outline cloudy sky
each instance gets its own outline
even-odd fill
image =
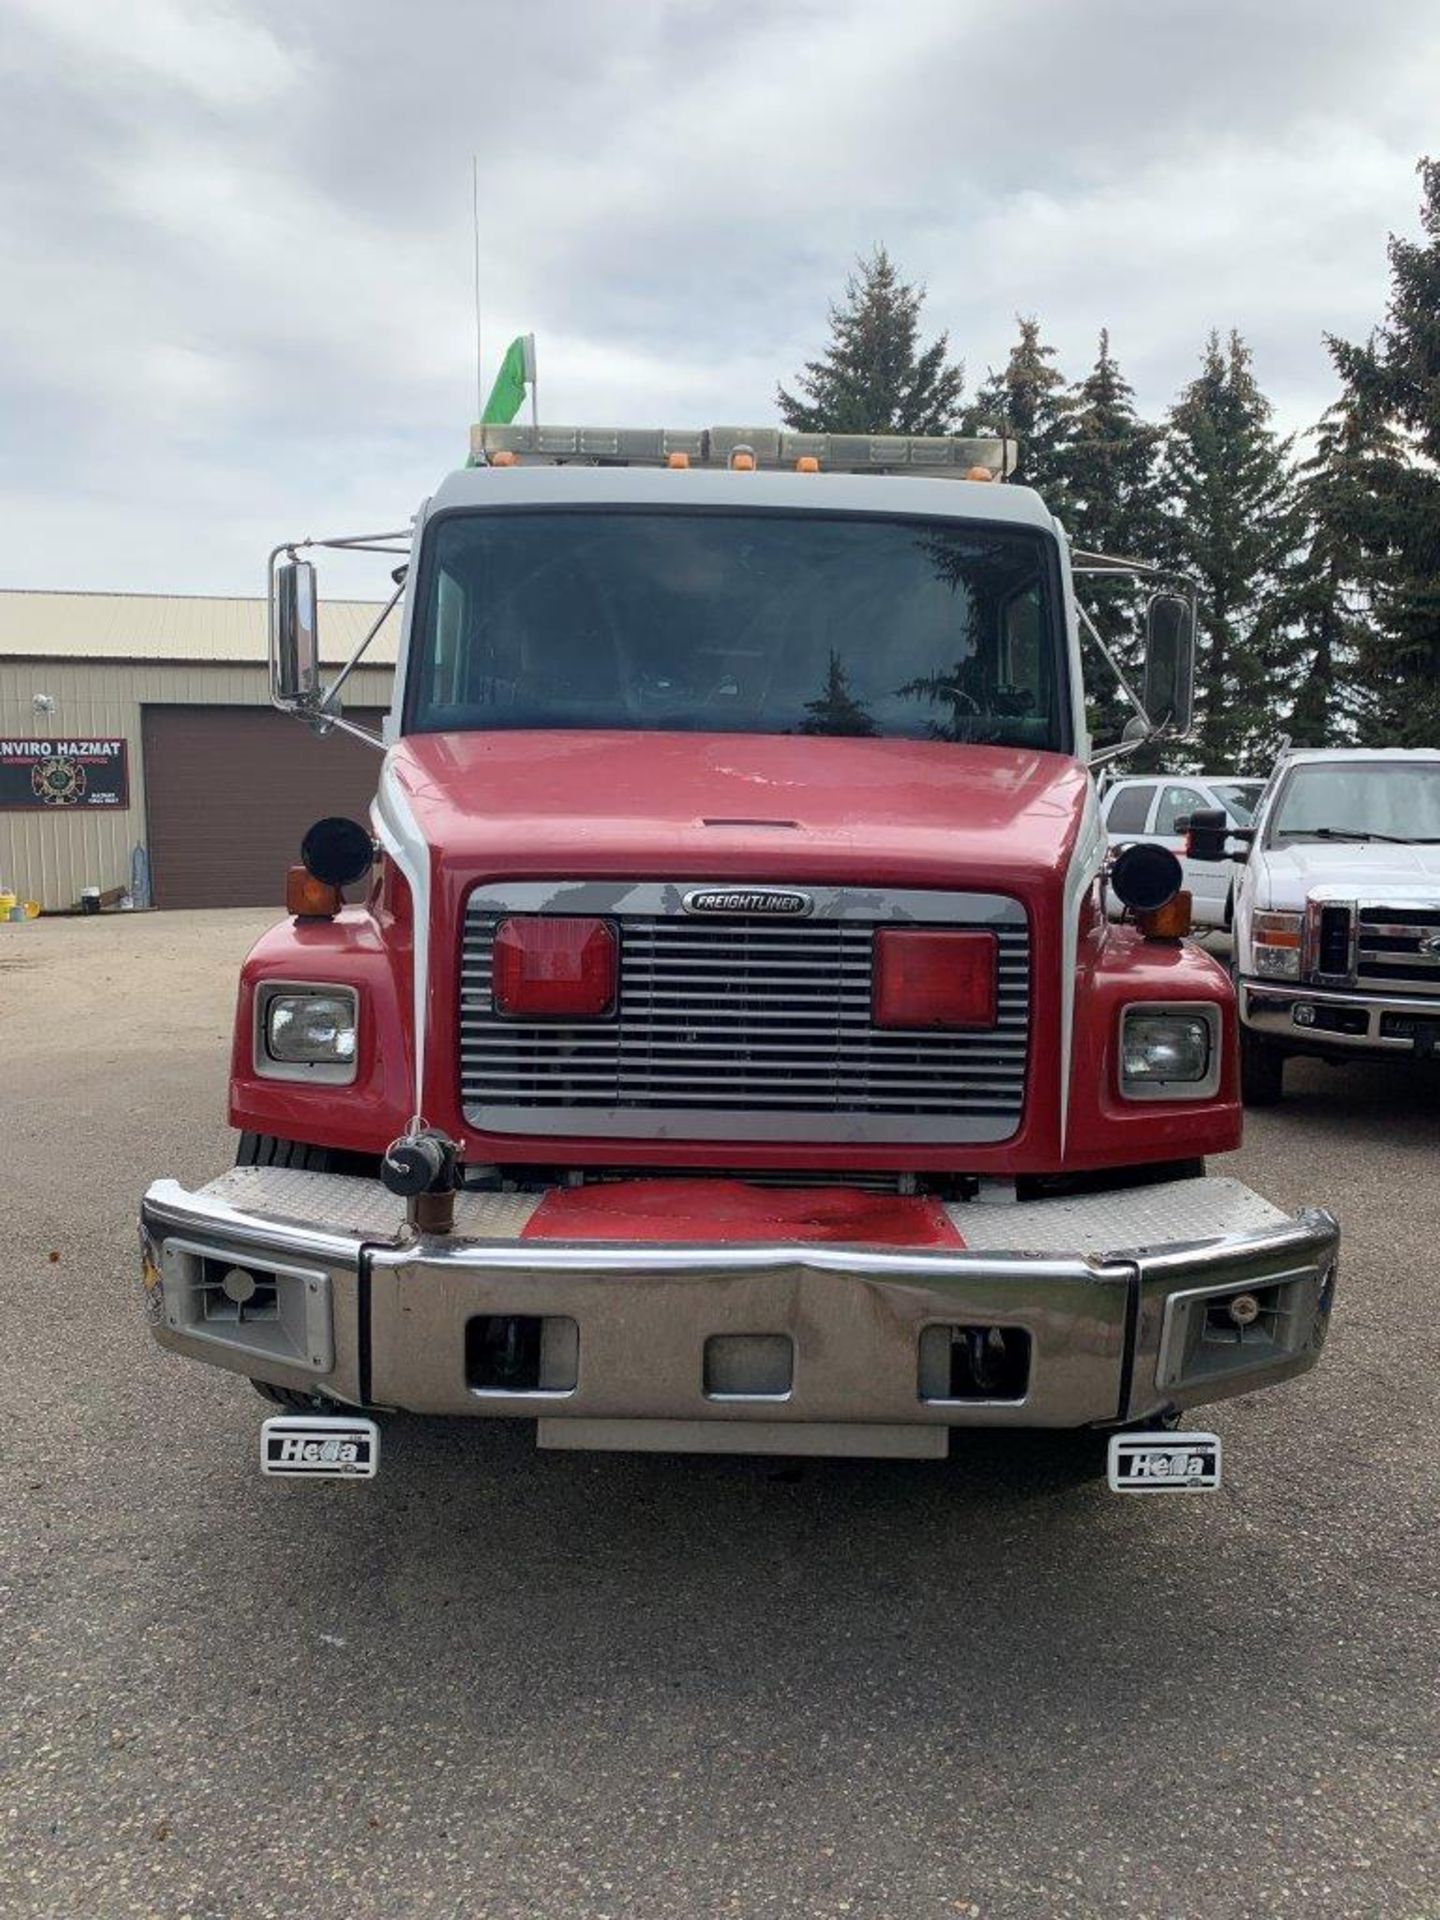
[[[1309,421],[1332,395],[1322,333],[1365,334],[1384,308],[1386,232],[1416,230],[1416,156],[1440,143],[1440,10],[1411,0],[794,0],[84,0],[0,0],[0,585],[252,592],[276,538],[395,525],[463,453],[474,407],[470,155],[481,156],[484,344],[490,370],[511,334],[536,331],[543,413],[567,421],[692,424],[773,420],[773,389],[824,343],[825,309],[856,254],[883,240],[908,276],[928,284],[927,322],[947,329],[974,386],[1006,353],[1016,311],[1038,312],[1069,373],[1084,371],[1103,323],[1145,407],[1159,412],[1188,377],[1207,328],[1240,326],[1286,427]]]

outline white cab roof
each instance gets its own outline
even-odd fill
[[[489,508],[518,504],[544,506],[686,506],[803,510],[967,519],[1057,531],[1056,522],[1034,490],[1018,486],[934,477],[651,468],[575,466],[520,465],[501,468],[467,468],[448,475],[428,504],[430,513],[459,508]]]
[[[1376,761],[1400,763],[1440,762],[1440,748],[1330,748],[1326,749],[1299,749],[1286,752],[1276,767],[1287,769],[1295,765],[1324,764],[1341,765]]]

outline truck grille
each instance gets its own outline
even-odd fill
[[[1378,985],[1405,983],[1440,993],[1440,908],[1428,909],[1377,907],[1360,908],[1357,952],[1359,980]],[[1434,941],[1435,951],[1425,950]]]
[[[459,1048],[462,1105],[468,1122],[487,1131],[719,1139],[801,1138],[813,1141],[989,1141],[1007,1138],[1018,1128],[1024,1101],[1030,998],[1028,928],[1020,904],[999,896],[814,889],[815,912],[804,920],[688,915],[679,910],[680,886],[520,885],[471,895],[464,928]],[[605,915],[616,929],[620,946],[620,997],[614,1018],[573,1023],[499,1019],[492,1004],[492,944],[500,920],[523,911]],[[872,944],[877,926],[918,921],[928,929],[986,929],[997,935],[998,1026],[985,1032],[895,1031],[871,1025]]]

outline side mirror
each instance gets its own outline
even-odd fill
[[[315,566],[309,562],[290,560],[275,567],[271,622],[271,657],[272,693],[276,704],[293,707],[306,704],[319,694],[321,678],[318,633],[318,602]]]
[[[1181,734],[1189,732],[1193,718],[1195,646],[1193,607],[1190,599],[1164,591],[1153,594],[1146,608],[1143,704],[1155,728],[1168,727]]]
[[[1198,809],[1185,820],[1177,821],[1177,829],[1186,831],[1188,838],[1186,851],[1189,858],[1203,862],[1217,862],[1226,858],[1227,844],[1231,831],[1227,814],[1221,809]]]

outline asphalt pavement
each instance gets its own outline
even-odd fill
[[[807,1462],[536,1454],[523,1427],[391,1420],[372,1484],[265,1482],[256,1467],[262,1403],[241,1380],[159,1353],[139,1321],[134,1213],[144,1183],[162,1172],[198,1183],[234,1155],[222,1108],[236,964],[268,914],[110,916],[0,928],[0,1113],[6,1253],[0,1315],[5,1404],[0,1440],[0,1915],[319,1920],[689,1920],[689,1916],[1164,1920],[1279,1915],[1427,1920],[1440,1914],[1440,1179],[1440,1074],[1296,1065],[1286,1106],[1255,1117],[1231,1170],[1279,1202],[1333,1206],[1346,1234],[1339,1305],[1321,1366],[1303,1380],[1213,1410],[1227,1453],[1220,1495],[1127,1500],[1075,1475],[1068,1445],[1047,1437],[962,1436],[949,1463]]]

